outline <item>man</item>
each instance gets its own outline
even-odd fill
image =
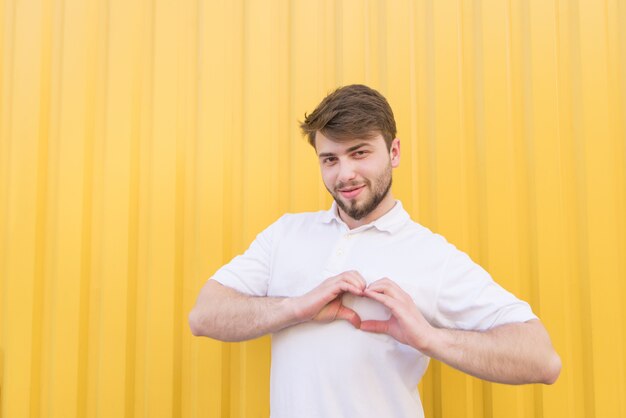
[[[400,163],[400,146],[392,110],[383,96],[366,86],[354,85],[341,88],[327,96],[300,126],[318,155],[323,182],[335,200],[329,211],[285,215],[258,235],[246,252],[218,270],[203,287],[189,319],[193,334],[228,341],[242,341],[272,333],[271,399],[270,408],[273,418],[384,417],[423,417],[417,386],[431,357],[479,378],[502,383],[554,383],[560,372],[560,359],[553,349],[546,330],[527,305],[497,285],[484,270],[440,236],[413,222],[391,192],[392,172]]]

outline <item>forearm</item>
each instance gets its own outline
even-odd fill
[[[197,336],[204,336],[223,341],[241,341],[255,338],[272,333],[299,322],[296,316],[290,300],[286,298],[262,297],[249,296],[215,282],[209,281],[201,291],[196,305],[189,315],[189,323],[193,334]]]
[[[361,320],[356,313],[342,304],[342,295],[347,292],[360,296],[367,283],[357,271],[347,271],[327,279],[305,294],[288,298],[274,297],[256,297],[243,294],[210,279],[201,290],[195,306],[189,316],[189,322],[192,333],[197,336],[205,336],[224,341],[243,341],[279,331],[287,327],[308,321],[326,323],[336,320],[346,320],[358,329]]]
[[[559,374],[561,366],[560,358],[553,349],[547,333],[538,320],[523,323],[507,324],[483,332],[441,329],[435,329],[426,354],[468,374],[490,381],[511,384],[540,383],[553,384]]]

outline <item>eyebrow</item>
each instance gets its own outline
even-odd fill
[[[366,146],[370,145],[370,144],[366,142],[362,142],[347,149],[345,153],[350,153],[364,146]],[[320,158],[331,156],[335,156],[337,154],[325,152],[327,153],[321,153],[317,156]]]

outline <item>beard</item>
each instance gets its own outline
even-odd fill
[[[338,183],[333,190],[327,189],[333,197],[338,206],[349,216],[353,219],[358,221],[368,215],[377,208],[377,207],[388,194],[392,184],[392,169],[390,163],[381,175],[375,179],[373,185],[370,180],[366,179],[362,182],[358,183],[356,182]],[[359,203],[356,199],[344,200],[340,194],[339,190],[347,187],[358,186],[363,185],[372,192],[367,199]]]

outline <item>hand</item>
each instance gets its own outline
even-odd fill
[[[304,295],[293,299],[297,317],[302,321],[312,320],[316,322],[327,323],[337,320],[348,320],[354,327],[359,328],[361,321],[360,317],[352,309],[345,307],[342,303],[342,298],[344,293],[348,292],[358,296],[362,296],[367,283],[357,271],[348,271],[327,279],[315,288]]]
[[[367,332],[382,333],[389,335],[401,343],[411,346],[423,352],[427,350],[434,335],[435,329],[426,320],[415,304],[411,297],[394,282],[386,277],[370,284],[364,291],[364,296],[380,302],[392,312],[389,320],[368,320],[361,323],[360,329]]]

